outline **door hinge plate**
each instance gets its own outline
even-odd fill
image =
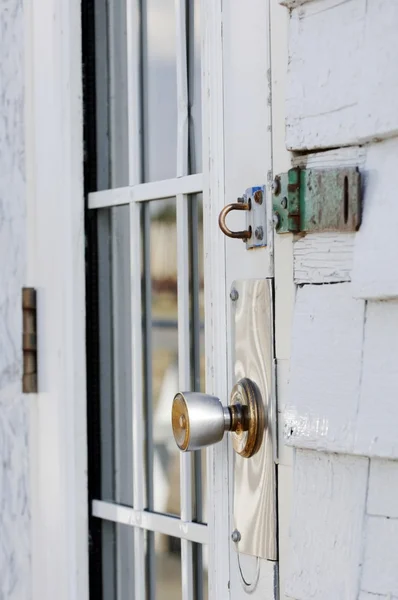
[[[23,366],[22,389],[23,393],[35,393],[38,391],[37,386],[37,317],[36,290],[33,288],[22,288],[23,332],[22,340],[23,356]]]
[[[342,232],[354,232],[359,229],[361,218],[361,184],[359,170],[355,167],[324,170],[316,169],[304,169],[297,167],[291,169],[287,172],[276,176],[272,185],[274,222],[277,233],[288,233],[333,231]]]

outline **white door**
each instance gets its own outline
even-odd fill
[[[211,563],[215,569],[209,573],[211,597],[238,600],[248,597],[263,599],[284,598],[284,578],[288,539],[287,533],[291,494],[291,452],[280,444],[277,448],[278,426],[287,381],[290,352],[290,325],[294,295],[293,279],[292,240],[290,235],[274,236],[272,217],[271,184],[274,174],[290,169],[290,157],[284,145],[284,90],[287,59],[287,27],[288,11],[277,3],[257,0],[246,3],[233,0],[227,3],[206,2],[207,37],[204,42],[203,70],[204,76],[203,96],[206,100],[204,131],[204,164],[209,165],[208,187],[205,191],[205,281],[208,286],[206,296],[206,337],[207,390],[228,403],[232,386],[238,377],[234,324],[236,301],[230,297],[231,290],[249,280],[271,281],[273,292],[274,340],[274,400],[277,404],[277,413],[274,417],[272,436],[277,487],[276,491],[278,531],[276,560],[267,560],[239,552],[239,545],[231,541],[231,534],[238,525],[233,506],[245,498],[245,490],[236,490],[237,459],[227,439],[209,450],[212,478],[210,496],[215,508],[209,530]],[[248,187],[266,185],[265,197],[267,220],[266,247],[248,250],[240,240],[224,237],[218,227],[218,215],[225,205],[236,201]],[[237,231],[245,229],[245,212],[231,212],[228,218],[229,229]],[[247,506],[250,511],[252,490],[247,489]]]
[[[272,499],[272,551],[254,557],[230,537],[239,524],[233,517],[238,495],[244,505],[244,489],[236,490],[236,463],[228,437],[208,450],[180,454],[171,433],[170,415],[173,396],[178,391],[207,391],[228,405],[230,391],[236,379],[233,289],[243,290],[247,281],[265,282],[270,295],[267,338],[272,346],[272,368],[278,358],[278,312],[273,300],[282,290],[274,281],[278,244],[274,244],[269,183],[272,179],[272,148],[279,131],[277,124],[271,137],[271,15],[268,1],[239,2],[166,0],[127,1],[96,0],[91,26],[95,50],[89,57],[90,80],[86,87],[86,112],[96,135],[88,135],[88,189],[89,293],[94,307],[88,316],[89,430],[89,481],[92,513],[90,573],[92,596],[106,600],[233,598],[279,598],[277,515],[277,421],[274,373],[267,382],[273,407],[273,424],[269,428],[272,458],[272,483],[268,497]],[[226,238],[218,226],[219,212],[248,188],[265,185],[263,237],[268,244],[249,251],[240,240]],[[246,215],[242,211],[227,217],[231,230],[244,230]],[[289,240],[281,244],[286,255],[288,292],[291,263]],[[289,324],[281,325],[281,366],[288,355],[282,343]],[[277,153],[282,166],[284,152]]]

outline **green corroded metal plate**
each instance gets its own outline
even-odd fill
[[[275,178],[273,194],[273,208],[276,231],[280,233],[293,232],[318,232],[327,231],[354,232],[359,229],[361,218],[361,193],[360,173],[356,167],[325,170],[294,168]]]

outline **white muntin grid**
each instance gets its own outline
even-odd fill
[[[142,149],[141,106],[142,100],[141,77],[141,0],[126,0],[127,22],[128,135],[129,157],[128,164],[129,186],[90,193],[88,201],[89,209],[107,208],[129,204],[130,224],[131,314],[132,382],[133,496],[133,506],[129,507],[98,500],[93,500],[92,513],[98,518],[134,527],[134,592],[137,599],[141,600],[147,597],[147,586],[145,546],[145,531],[158,532],[181,539],[182,600],[192,600],[196,597],[193,558],[193,543],[208,544],[208,526],[193,521],[193,483],[194,473],[192,455],[180,453],[180,493],[181,507],[180,518],[148,511],[148,502],[145,460],[146,456],[145,433],[143,365],[145,360],[143,348],[141,272],[142,256],[141,203],[176,197],[178,252],[177,268],[178,312],[178,377],[180,389],[188,391],[191,387],[190,316],[189,202],[193,195],[203,192],[203,174],[189,175],[189,113],[187,47],[187,0],[175,0],[177,97],[177,139],[176,178],[142,184]],[[147,210],[143,220],[149,223]]]

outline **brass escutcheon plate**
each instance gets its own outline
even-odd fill
[[[264,406],[260,391],[258,387],[254,382],[247,378],[243,378],[234,385],[231,393],[230,406],[241,409],[236,412],[241,415],[240,422],[234,424],[234,430],[232,433],[232,441],[234,450],[242,457],[249,458],[256,454],[260,448],[263,440],[265,427],[265,415]]]

